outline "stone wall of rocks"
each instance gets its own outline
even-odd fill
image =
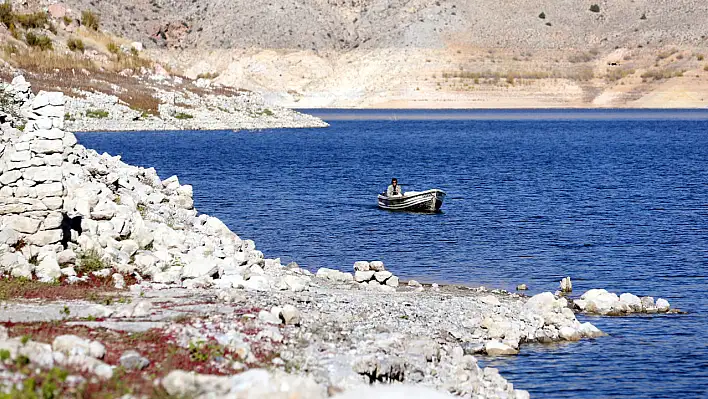
[[[267,260],[251,240],[243,240],[231,231],[217,218],[198,214],[194,208],[191,185],[181,185],[175,176],[162,181],[154,169],[130,166],[107,154],[99,154],[78,144],[74,135],[63,130],[65,107],[64,94],[42,92],[19,107],[26,110],[27,124],[22,132],[7,121],[1,125],[0,174],[0,274],[51,281],[65,275],[70,281],[86,278],[83,264],[87,259],[98,260],[109,270],[158,283],[198,287],[247,288],[257,290],[282,289],[296,291],[308,287],[311,273],[294,266],[285,269],[278,260]],[[116,275],[116,283],[123,279]]]
[[[30,83],[25,80],[23,76],[17,76],[9,83],[0,82],[0,124],[8,123],[10,126],[17,127],[24,125],[25,116],[23,117],[24,106],[30,103],[29,101],[33,96]]]
[[[384,290],[395,291],[395,288],[399,286],[399,278],[395,276],[390,272],[386,270],[383,262],[379,261],[374,261],[370,262],[364,261],[359,261],[354,263],[354,280],[365,288],[381,289]]]

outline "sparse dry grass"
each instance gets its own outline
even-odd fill
[[[684,71],[680,70],[658,69],[654,69],[652,70],[648,70],[641,75],[641,77],[644,81],[649,80],[662,80],[669,79],[675,77],[679,77],[683,76]]]
[[[10,278],[0,279],[0,300],[23,299],[59,300],[64,299],[69,300],[98,298],[104,294],[117,291],[114,287],[110,276],[106,278],[101,278],[91,275],[87,282],[79,282],[70,284],[60,281],[53,283],[43,283],[36,280],[30,280],[19,278]],[[128,284],[135,284],[135,279],[130,276],[124,276]]]
[[[668,58],[674,54],[678,52],[678,50],[674,48],[670,49],[662,51],[658,54],[657,55],[656,60],[659,61]]]
[[[60,70],[78,70],[85,69],[90,71],[96,69],[95,63],[85,58],[73,55],[67,55],[44,51],[37,51],[30,49],[28,50],[18,50],[13,56],[7,57],[6,61],[15,67],[31,72],[38,72],[43,73],[52,72],[57,69]]]
[[[84,10],[81,15],[81,24],[86,27],[94,31],[98,31],[100,23],[100,17],[96,14],[89,10]]]
[[[594,78],[594,73],[590,67],[574,67],[562,71],[556,70],[543,71],[539,70],[531,71],[518,71],[514,70],[504,71],[490,71],[474,72],[466,71],[442,72],[442,79],[447,80],[453,79],[466,80],[472,80],[476,84],[485,79],[494,82],[504,79],[511,85],[517,80],[565,79],[581,81],[586,81]]]
[[[629,68],[613,68],[608,70],[604,78],[609,82],[615,82],[620,80],[628,76],[635,74],[635,69]]]

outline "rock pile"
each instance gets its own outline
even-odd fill
[[[665,313],[670,311],[670,305],[667,300],[660,298],[655,301],[653,297],[646,296],[641,298],[630,293],[624,293],[619,296],[604,289],[591,289],[583,294],[579,299],[573,301],[574,305],[582,312],[606,315],[622,315],[634,313]]]
[[[25,80],[23,76],[16,76],[10,84],[0,82],[0,124],[8,123],[15,128],[24,125],[24,119],[27,119],[23,115],[24,111],[23,106],[30,103],[30,101],[33,96],[30,83]]]
[[[354,280],[364,288],[375,288],[395,292],[395,288],[399,286],[399,278],[395,276],[390,272],[385,270],[384,263],[380,261],[374,261],[370,262],[364,261],[359,261],[354,263]]]
[[[176,176],[161,181],[154,169],[130,166],[107,154],[101,155],[78,144],[74,135],[63,130],[65,103],[62,93],[41,93],[21,106],[28,121],[24,131],[13,128],[8,121],[1,125],[0,152],[0,274],[51,281],[65,275],[74,278],[79,274],[105,269],[159,283],[201,288],[212,286],[218,279],[218,286],[262,290],[280,289],[303,290],[309,285],[310,273],[299,268],[283,268],[278,259],[267,260],[251,240],[243,240],[231,231],[217,218],[198,214],[194,208],[191,185],[181,185]],[[121,286],[121,276],[115,276],[116,284]]]
[[[94,374],[98,377],[104,379],[112,378],[113,368],[102,361],[106,351],[105,347],[98,341],[89,341],[73,335],[64,335],[56,337],[51,345],[22,338],[7,338],[7,333],[4,327],[0,326],[0,350],[7,351],[10,358],[14,360],[21,356],[25,357],[34,364],[44,369],[49,369],[55,366],[63,366],[70,367]]]

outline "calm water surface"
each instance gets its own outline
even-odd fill
[[[398,276],[426,281],[454,282],[512,289],[518,283],[528,283],[532,293],[556,289],[562,276],[571,275],[578,295],[591,287],[667,298],[672,305],[689,311],[689,315],[588,319],[611,335],[597,340],[554,346],[526,346],[518,357],[482,362],[500,368],[504,376],[539,398],[708,398],[708,111],[613,111],[495,112],[449,113],[397,112],[394,118],[380,112],[335,111],[328,129],[278,130],[230,132],[85,133],[77,135],[84,146],[122,156],[127,163],[155,167],[163,179],[177,173],[182,183],[193,184],[197,209],[220,218],[243,238],[252,238],[267,256],[296,261],[313,270],[325,266],[349,271],[354,261],[380,259]],[[393,175],[410,190],[440,188],[449,193],[441,214],[427,215],[385,212],[376,208],[376,194],[384,189]]]

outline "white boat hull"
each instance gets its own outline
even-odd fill
[[[432,189],[421,192],[408,192],[401,196],[396,196],[390,197],[383,195],[378,195],[378,206],[383,209],[400,211],[423,212],[437,212],[441,208],[446,192],[436,189]]]

